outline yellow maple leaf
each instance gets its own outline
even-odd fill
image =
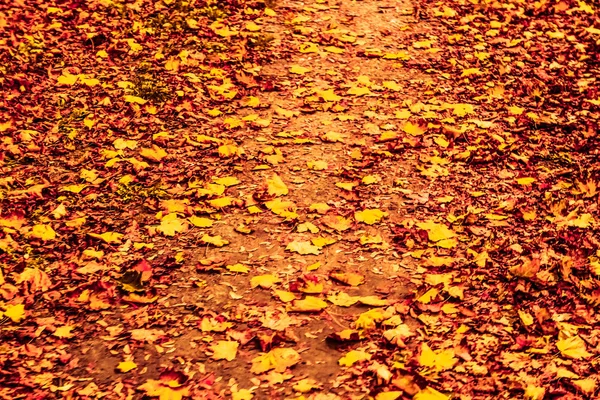
[[[74,326],[67,325],[65,326],[59,327],[54,331],[53,336],[55,336],[59,338],[71,338],[75,335],[71,332],[74,328]]]
[[[358,296],[351,296],[344,292],[337,292],[339,293],[330,294],[327,298],[331,303],[337,306],[345,307],[349,307],[353,305],[358,302],[359,298]]]
[[[29,234],[29,236],[40,239],[45,240],[52,240],[56,238],[56,233],[50,225],[45,225],[39,224],[33,226]]]
[[[368,176],[364,176],[361,181],[365,185],[369,185],[380,182],[381,181],[381,177],[376,175],[366,175]]]
[[[214,183],[228,187],[237,185],[241,182],[240,181],[237,177],[230,176],[226,177],[218,178],[214,179]]]
[[[306,298],[301,300],[294,300],[288,307],[288,311],[299,312],[317,312],[322,310],[327,307],[327,303],[323,300],[317,297],[311,296],[306,296]]]
[[[530,177],[525,177],[517,179],[517,183],[520,185],[529,185],[536,181],[536,178]]]
[[[237,264],[231,265],[227,265],[225,268],[231,272],[244,273],[248,273],[250,269],[246,266],[242,264],[238,263]]]
[[[249,400],[253,399],[254,395],[252,391],[248,389],[239,389],[241,390],[233,391],[232,389],[232,395],[231,399],[234,400]]]
[[[259,374],[273,369],[277,372],[284,373],[286,369],[296,364],[300,361],[300,355],[293,348],[275,348],[267,353],[263,353],[253,359],[252,362],[251,372],[255,374]]]
[[[374,224],[380,221],[384,217],[388,215],[387,213],[382,211],[378,209],[366,209],[359,212],[354,213],[355,219],[359,222],[363,222],[370,225]]]
[[[309,231],[312,233],[317,233],[319,232],[319,228],[310,222],[306,222],[306,223],[299,224],[296,228],[297,232],[301,233]]]
[[[218,341],[209,347],[214,354],[210,357],[216,360],[220,360],[224,359],[228,361],[231,361],[235,359],[239,345],[238,341]]]
[[[341,100],[342,98],[334,93],[333,89],[328,89],[330,90],[319,91],[318,90],[317,95],[327,102],[336,102]]]
[[[357,273],[347,272],[330,272],[330,277],[335,280],[346,284],[352,286],[358,286],[364,284],[365,280],[364,276]]]
[[[449,400],[450,396],[445,395],[442,393],[432,388],[428,387],[427,387],[414,395],[413,400]]]
[[[177,218],[176,213],[171,213],[173,214],[168,214],[163,217],[159,226],[156,227],[156,230],[166,236],[173,236],[177,233],[186,231],[188,226],[185,220]]]
[[[324,161],[320,160],[316,160],[318,161],[309,161],[307,162],[307,166],[308,168],[313,170],[318,171],[324,170],[328,168],[328,163]]]
[[[576,386],[583,392],[589,395],[593,394],[596,390],[597,381],[593,378],[585,378],[587,379],[572,380],[572,383]]]
[[[323,141],[330,142],[344,142],[344,136],[337,132],[333,132],[331,131],[326,133],[321,137]]]
[[[200,240],[205,243],[207,244],[211,244],[217,247],[222,247],[229,244],[229,241],[223,239],[220,235],[216,236],[211,236],[207,234],[204,234]]]
[[[319,255],[319,248],[313,245],[307,241],[295,241],[287,244],[286,250],[297,253],[302,255],[306,255],[310,254]]]
[[[399,398],[404,393],[401,391],[390,391],[386,392],[382,392],[376,395],[375,400],[395,400]]]
[[[399,91],[402,89],[398,84],[396,81],[384,81],[382,86],[387,89],[394,91]]]
[[[324,203],[314,203],[309,206],[309,210],[312,211],[316,212],[319,214],[326,214],[329,210],[331,208],[328,204]]]
[[[119,370],[121,372],[125,373],[137,368],[137,364],[134,362],[130,360],[129,361],[125,361],[121,362],[117,365],[117,370]]]
[[[328,46],[324,48],[325,51],[336,54],[342,54],[346,51],[342,48],[341,48],[334,46]]]
[[[290,73],[302,75],[306,73],[311,71],[313,69],[295,65],[294,65],[290,67]]]
[[[23,320],[26,316],[25,309],[23,304],[17,304],[15,305],[9,305],[5,307],[5,310],[2,314],[6,317],[10,318],[13,322],[17,323]]]
[[[357,299],[361,304],[366,305],[372,306],[379,307],[385,306],[390,304],[390,301],[389,301],[385,299],[381,299],[376,296],[371,295],[369,296],[361,296]]]
[[[143,105],[147,103],[147,100],[143,99],[143,98],[131,95],[125,95],[124,98],[126,102],[138,104]]]
[[[209,200],[208,203],[213,207],[218,208],[222,208],[230,206],[233,204],[235,199],[231,197],[227,196],[223,197]]]
[[[452,349],[440,350],[434,352],[426,343],[422,343],[421,350],[419,355],[418,360],[421,366],[427,367],[434,368],[439,371],[446,370],[452,368],[456,363],[458,361],[455,357],[454,351]]]
[[[265,202],[265,206],[274,213],[282,217],[292,219],[299,217],[296,211],[296,206],[293,202],[289,201],[283,201],[278,198],[271,201]]]
[[[106,232],[102,234],[90,233],[88,233],[89,236],[100,239],[107,243],[111,244],[120,243],[124,235],[120,233],[114,232]]]
[[[522,115],[525,110],[525,108],[523,108],[515,106],[508,107],[509,114],[518,115]]]
[[[307,42],[302,44],[299,46],[299,52],[304,53],[318,53],[319,51],[319,46],[316,44],[311,42]]]
[[[470,68],[466,69],[463,69],[461,76],[461,77],[465,77],[473,75],[481,75],[483,74],[480,70],[479,68]]]
[[[204,332],[223,332],[232,327],[234,323],[228,322],[221,322],[216,319],[212,317],[204,317],[200,324],[200,329]]]
[[[545,388],[536,386],[531,384],[529,384],[525,389],[524,393],[524,397],[527,399],[532,400],[543,400],[546,391]]]
[[[433,242],[437,242],[453,238],[456,236],[456,233],[450,229],[448,229],[446,225],[436,223],[431,220],[424,222],[420,222],[416,224],[419,228],[427,231],[429,240]]]
[[[311,239],[311,243],[315,246],[319,248],[322,248],[337,242],[337,239],[324,237],[317,237]]]
[[[558,341],[556,345],[561,354],[567,357],[574,359],[581,359],[588,358],[593,355],[589,353],[586,348],[586,344],[581,337],[577,336],[566,338]]]
[[[140,151],[140,156],[147,159],[155,162],[159,162],[164,158],[167,156],[167,152],[165,150],[158,146],[154,144],[151,148],[142,148]]]
[[[353,86],[347,92],[347,94],[358,96],[370,95],[372,93],[369,88],[365,87],[361,87]]]
[[[61,190],[61,191],[74,193],[77,194],[84,190],[84,189],[88,187],[88,185],[84,184],[76,184],[72,185],[67,185],[62,187]]]
[[[419,125],[414,124],[410,122],[408,122],[403,126],[403,131],[408,134],[414,136],[419,136],[424,134],[426,130],[426,129],[422,127]]]
[[[363,361],[371,359],[372,355],[364,351],[360,350],[351,350],[338,360],[338,365],[348,367],[358,362]]]
[[[139,143],[135,140],[127,140],[120,138],[118,138],[113,141],[113,146],[118,150],[123,150],[128,148],[130,149],[134,149],[137,147],[137,143]]]
[[[275,283],[281,282],[279,278],[271,274],[266,274],[268,275],[262,275],[256,276],[251,278],[251,287],[254,288],[259,287],[267,289],[272,287]]]
[[[274,290],[275,295],[282,301],[286,303],[287,303],[296,299],[296,295],[294,293],[286,291],[280,290]]]
[[[252,32],[256,32],[261,30],[263,28],[252,21],[248,21],[245,25],[245,29]]]
[[[145,391],[147,396],[154,397],[159,397],[160,400],[181,400],[185,397],[189,397],[190,393],[188,386],[179,386],[174,382],[172,387],[169,382],[164,382],[162,381],[149,379],[146,383],[138,387],[139,390]]]
[[[431,288],[425,293],[416,299],[416,301],[417,301],[424,304],[428,304],[435,298],[436,298],[439,293],[438,289],[435,288]]]
[[[338,182],[334,185],[337,187],[347,191],[352,191],[357,184],[352,182]]]
[[[271,179],[267,179],[268,191],[269,195],[280,196],[287,195],[289,191],[286,185],[278,175],[274,174]]]
[[[212,226],[214,221],[209,218],[193,216],[192,216],[188,218],[191,224],[197,227],[204,228],[210,227]]]
[[[225,144],[218,147],[218,152],[221,157],[228,158],[232,157],[238,154],[238,147],[232,144]]]
[[[322,222],[329,227],[338,231],[344,231],[348,229],[352,226],[352,220],[339,216],[327,216],[322,219]]]
[[[313,389],[317,389],[321,387],[320,386],[317,382],[316,380],[308,378],[298,381],[293,387],[293,389],[298,392],[303,393],[307,393],[313,390]]]

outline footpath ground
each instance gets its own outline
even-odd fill
[[[0,3],[0,308],[0,397],[15,399],[76,398],[135,399],[379,399],[598,399],[600,362],[600,221],[598,216],[600,171],[599,100],[600,25],[597,7],[582,1],[382,1],[286,0],[252,1],[139,0],[45,1],[24,0]]]

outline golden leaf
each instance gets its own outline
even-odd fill
[[[351,350],[344,356],[338,360],[338,365],[348,367],[354,364],[354,363],[371,359],[372,355],[363,351],[359,350]]]
[[[218,247],[222,247],[229,244],[229,241],[228,241],[224,239],[220,236],[211,236],[207,234],[204,234],[200,240],[205,243],[214,245],[214,246]]]
[[[286,185],[278,175],[274,174],[271,179],[267,179],[268,191],[269,195],[280,196],[289,194],[288,188]]]
[[[232,144],[226,144],[218,147],[218,152],[221,157],[228,158],[232,157],[238,154],[238,147]]]
[[[114,232],[106,232],[102,234],[88,233],[89,236],[100,239],[109,244],[121,243],[120,242],[124,235],[120,233]]]
[[[23,320],[26,316],[25,309],[23,304],[18,304],[14,305],[9,305],[5,307],[5,311],[4,312],[0,312],[0,315],[10,318],[13,322],[17,323]]]
[[[349,273],[339,272],[333,272],[329,274],[331,278],[351,286],[358,286],[364,283],[365,277],[359,274],[350,272]]]
[[[358,296],[351,296],[344,292],[339,292],[334,294],[330,294],[327,298],[331,303],[337,306],[344,307],[348,307],[353,305],[358,302],[359,298]]]
[[[359,222],[363,222],[369,225],[374,224],[378,222],[384,217],[388,215],[387,213],[382,211],[378,209],[366,209],[359,212],[354,213],[355,219]]]
[[[596,390],[597,381],[593,378],[585,378],[587,379],[572,380],[572,383],[576,386],[583,392],[589,395],[592,395]]]
[[[238,178],[237,177],[229,176],[230,177],[225,177],[214,179],[214,183],[228,187],[238,185],[240,182]]]
[[[586,343],[578,336],[574,336],[557,341],[556,345],[561,354],[567,357],[574,359],[581,359],[588,358],[593,355],[589,353],[586,348]]]
[[[156,230],[166,236],[173,236],[177,233],[186,231],[188,226],[185,220],[177,218],[176,213],[171,213],[173,214],[168,214],[163,217],[160,224],[156,228]]]
[[[334,93],[333,89],[328,89],[330,90],[319,91],[318,90],[317,95],[327,102],[336,102],[341,100],[342,98]]]
[[[294,293],[286,291],[280,290],[275,290],[274,292],[277,297],[282,301],[286,303],[287,303],[296,299],[296,295]]]
[[[147,159],[155,162],[159,162],[164,158],[167,156],[167,152],[165,150],[158,146],[154,144],[151,148],[142,148],[140,151],[140,156]]]
[[[296,364],[300,361],[300,356],[293,348],[275,348],[267,353],[263,353],[252,360],[251,372],[255,374],[259,374],[273,369],[277,372],[283,373],[288,368]]]
[[[319,254],[319,248],[313,245],[307,241],[295,241],[287,244],[286,250],[304,255],[312,254],[317,255]]]
[[[137,364],[135,362],[131,361],[122,361],[124,362],[120,362],[117,366],[117,370],[118,370],[121,372],[125,373],[137,368]]]
[[[289,201],[283,201],[277,197],[275,200],[269,201],[265,203],[265,206],[274,213],[282,217],[292,219],[299,217],[296,211],[296,206],[293,202]]]
[[[50,225],[45,225],[39,224],[33,226],[31,232],[28,234],[32,237],[37,238],[43,240],[52,240],[56,238],[56,233],[52,228]]]
[[[226,265],[225,267],[228,271],[232,272],[243,273],[248,273],[250,269],[246,266],[242,264],[238,263],[237,264],[231,265]]]
[[[447,396],[440,392],[432,388],[428,387],[423,390],[420,391],[414,395],[413,400],[449,400],[451,396]]]
[[[426,129],[418,125],[412,124],[411,122],[407,122],[403,127],[403,131],[408,134],[414,136],[419,136],[424,134],[426,130]]]
[[[328,306],[326,302],[318,297],[310,296],[306,296],[306,298],[301,300],[294,300],[291,305],[288,305],[288,311],[301,312],[317,312],[322,310]]]
[[[238,341],[218,341],[209,347],[214,354],[210,357],[216,360],[220,360],[224,359],[228,361],[231,361],[235,359],[239,345]]]
[[[279,278],[273,275],[269,274],[270,275],[262,275],[251,278],[251,286],[252,288],[261,287],[267,289],[271,287],[275,284],[281,281],[280,280]]]
[[[147,103],[147,100],[143,99],[143,98],[131,95],[125,95],[124,97],[125,101],[129,103],[133,103],[143,105]]]
[[[455,237],[456,233],[445,226],[447,225],[436,223],[430,220],[424,222],[420,222],[416,224],[419,228],[427,231],[429,240],[433,242],[437,242]]]
[[[75,335],[71,332],[74,328],[74,326],[70,326],[69,325],[65,326],[59,327],[53,332],[53,336],[55,336],[59,338],[71,338]]]
[[[192,216],[188,218],[191,224],[197,227],[204,228],[210,227],[212,226],[214,221],[208,218],[202,217]]]
[[[290,73],[302,75],[306,73],[311,71],[313,69],[295,65],[294,65],[290,67]]]

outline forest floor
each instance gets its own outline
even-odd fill
[[[600,174],[600,25],[597,6],[583,1],[387,0],[227,1],[181,0],[19,0],[0,4],[0,296],[0,397],[14,399],[76,398],[245,399],[590,399],[599,397],[600,348],[600,218],[598,214]]]

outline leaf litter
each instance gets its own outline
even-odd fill
[[[0,5],[0,27],[8,33],[0,42],[0,79],[5,95],[0,102],[0,246],[1,396],[32,398],[181,398],[390,399],[595,398],[598,392],[600,277],[598,127],[600,101],[597,77],[600,33],[595,2],[569,0],[536,1],[338,2],[140,0],[132,3],[111,0],[54,2],[25,0]]]

